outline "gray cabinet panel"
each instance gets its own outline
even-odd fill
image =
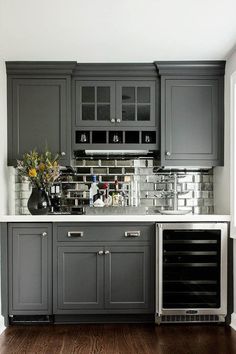
[[[115,122],[115,82],[103,80],[103,81],[96,80],[90,81],[81,81],[75,79],[73,83],[74,87],[74,96],[75,114],[75,126],[95,127],[98,126],[114,126]]]
[[[75,126],[90,127],[94,128],[99,127],[105,127],[114,128],[118,130],[123,127],[156,127],[156,114],[155,99],[157,80],[151,80],[147,81],[143,80],[116,80],[112,81],[102,80],[93,80],[83,81],[76,79],[73,82],[73,90],[74,94],[73,101],[75,121]]]
[[[52,237],[51,226],[47,224],[10,224],[9,227],[9,314],[51,314],[51,277],[52,259],[51,255],[52,247]]]
[[[153,237],[154,229],[153,225],[151,224],[135,223],[135,225],[126,222],[121,224],[107,222],[102,224],[94,223],[89,224],[85,223],[74,223],[72,226],[71,224],[59,223],[56,224],[57,232],[57,242],[88,242],[95,241],[99,242],[104,241],[108,242],[112,241],[135,242],[144,242],[151,241]],[[132,232],[138,232],[138,236],[132,236]],[[131,236],[129,235],[131,230]]]
[[[54,227],[54,287],[54,313],[58,314],[127,313],[153,313],[154,284],[153,257],[154,224],[150,223],[114,223],[96,224],[78,223],[56,223]],[[124,232],[128,232],[127,237]]]
[[[58,247],[57,254],[57,279],[55,279],[57,282],[56,289],[57,297],[56,301],[58,301],[57,305],[54,304],[55,313],[61,310],[66,309],[70,310],[75,309],[101,309],[103,306],[103,256],[98,254],[100,247],[79,247],[73,246],[71,247]]]
[[[123,245],[119,247],[105,247],[110,253],[105,256],[105,307],[111,309],[139,309],[144,308],[152,310],[151,307],[151,288],[150,284],[151,278],[151,259],[150,246],[127,246]]]
[[[35,148],[40,151],[44,151],[46,147],[55,154],[58,153],[64,153],[61,162],[63,164],[68,164],[70,160],[70,144],[71,140],[70,117],[70,80],[67,78],[59,78],[13,77],[9,76],[8,81],[8,115],[9,119],[8,132],[8,158],[10,164],[15,162],[15,160],[21,158],[23,154]]]
[[[185,79],[177,78],[168,78],[162,77],[162,98],[161,145],[162,143],[161,155],[162,165],[167,166],[208,166],[220,164],[221,160],[223,124],[222,103],[223,96],[222,91],[222,81],[216,78],[212,79],[192,78]]]
[[[143,127],[156,127],[155,94],[155,89],[156,81],[131,81],[128,80],[124,81],[116,81],[116,119],[121,122],[117,124],[117,126],[128,127],[138,126]]]

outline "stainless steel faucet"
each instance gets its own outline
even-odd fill
[[[173,184],[173,188],[170,190],[162,190],[160,194],[154,196],[161,198],[173,199],[173,211],[177,211],[178,209],[178,195],[183,195],[188,193],[189,192],[188,190],[180,192],[179,192],[177,187],[178,185],[178,179],[182,177],[183,178],[186,176],[178,176],[178,174],[176,173],[170,173],[169,175],[164,177],[161,182],[171,183]]]

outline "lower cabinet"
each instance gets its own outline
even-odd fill
[[[115,223],[92,224],[84,223],[33,223],[8,223],[8,312],[8,316],[33,315],[74,315],[145,314],[154,314],[154,224],[148,223],[138,223],[134,225],[130,223],[115,224]]]
[[[48,315],[52,313],[52,294],[51,290],[52,286],[51,272],[52,268],[52,228],[51,224],[39,223],[13,223],[8,225],[8,263],[9,271],[8,275],[9,283],[9,315]]]
[[[123,245],[107,247],[109,254],[105,255],[105,288],[105,308],[110,309],[126,309],[132,310],[143,309],[150,310],[151,306],[150,299],[151,301],[150,273],[151,257],[150,246],[128,246],[124,244]]]
[[[154,300],[154,280],[153,249],[154,227],[151,225],[136,225],[134,233],[139,231],[141,236],[135,237],[136,236],[125,237],[126,230],[130,230],[130,225],[124,226],[115,225],[109,226],[99,226],[99,231],[95,226],[77,225],[73,230],[72,233],[68,227],[68,234],[81,235],[83,233],[84,237],[70,236],[66,240],[66,227],[62,225],[58,227],[58,231],[54,235],[57,240],[54,245],[54,308],[53,310],[55,314],[82,314],[103,313],[107,314],[138,313],[152,313]],[[95,241],[98,236],[98,232],[101,239],[99,243]],[[105,241],[109,236],[113,240],[109,242]],[[63,230],[65,233],[65,238],[63,235]]]
[[[103,257],[99,254],[98,247],[69,246],[69,247],[61,246],[63,247],[58,247],[57,260],[57,270],[56,268],[58,286],[54,291],[54,309],[57,313],[58,310],[72,310],[71,313],[78,309],[99,309],[103,308],[104,295],[103,288]],[[57,303],[57,307],[55,307],[55,303]]]

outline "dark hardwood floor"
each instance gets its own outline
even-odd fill
[[[117,324],[113,325],[87,325],[48,325],[26,326],[10,326],[0,337],[0,354],[11,353],[43,353],[52,354],[57,353],[70,354],[74,353],[87,354],[236,354],[236,332],[229,327],[214,325],[163,325],[161,326],[137,324],[139,325],[121,325]]]

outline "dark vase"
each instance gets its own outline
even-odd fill
[[[45,190],[42,188],[38,188],[34,187],[36,188],[32,188],[32,192],[28,201],[27,205],[29,210],[32,215],[46,215],[49,211],[49,207],[50,207],[49,203],[49,199],[47,194]]]

